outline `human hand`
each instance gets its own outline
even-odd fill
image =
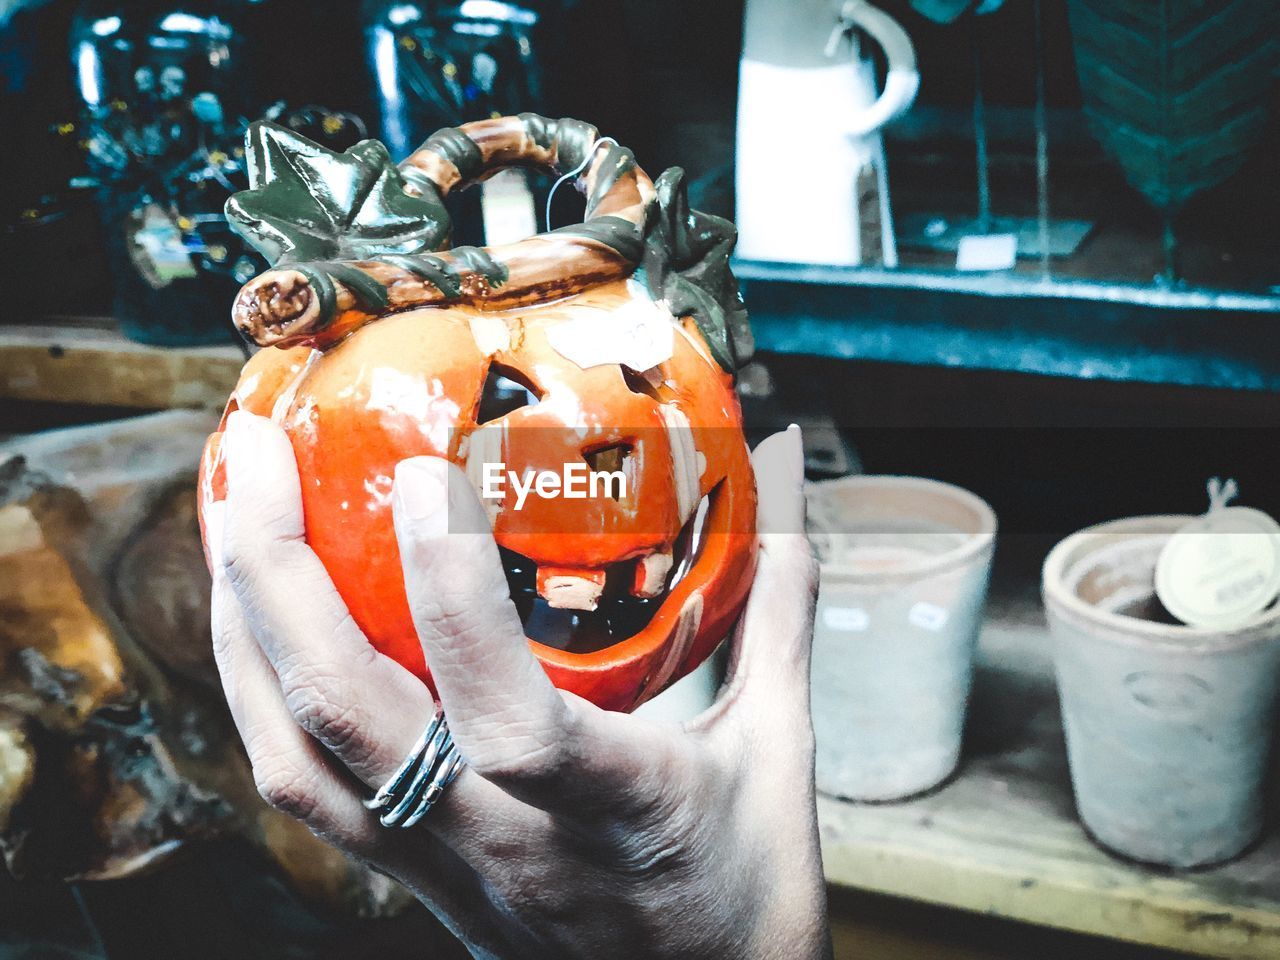
[[[305,542],[298,474],[289,439],[272,421],[237,411],[225,430],[228,498],[205,511],[214,569],[213,635],[226,696],[264,798],[351,855],[389,873],[415,892],[478,957],[747,958],[816,958],[829,954],[824,891],[816,825],[808,675],[817,567],[803,532],[803,470],[798,427],[766,439],[752,455],[760,494],[760,560],[750,599],[734,638],[729,677],[714,706],[690,722],[674,724],[606,711],[553,687],[527,646],[492,536],[446,532],[446,512],[461,530],[483,517],[483,509],[461,471],[441,459],[422,457],[402,462],[395,477],[394,510],[410,608],[454,738],[468,764],[417,829],[384,829],[361,802],[396,770],[435,711],[431,691],[409,671],[375,651],[355,624],[321,563]]]

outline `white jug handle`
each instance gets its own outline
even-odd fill
[[[909,36],[899,23],[886,13],[872,6],[864,0],[848,0],[841,12],[841,20],[864,31],[884,50],[888,69],[884,90],[877,100],[857,117],[849,131],[850,135],[859,136],[877,130],[909,109],[914,102],[919,86],[919,74],[917,70],[915,52]]]

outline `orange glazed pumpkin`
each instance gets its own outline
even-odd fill
[[[531,644],[554,683],[610,709],[630,710],[700,664],[730,631],[745,602],[755,567],[755,490],[732,373],[751,351],[749,328],[727,261],[735,236],[728,222],[687,209],[678,168],[651,182],[626,150],[585,124],[524,114],[441,131],[397,168],[374,140],[336,155],[272,124],[255,124],[248,141],[253,188],[228,202],[228,217],[276,266],[244,286],[233,310],[238,328],[264,348],[247,363],[227,407],[271,417],[291,436],[301,479],[307,537],[356,620],[376,648],[429,680],[406,602],[389,497],[396,463],[423,454],[448,458],[464,469],[485,499],[511,590]],[[514,164],[574,175],[588,203],[584,222],[501,248],[449,248],[444,196]],[[570,465],[616,478],[577,498],[519,494],[520,480]],[[207,443],[200,479],[201,507],[226,496],[219,431]]]

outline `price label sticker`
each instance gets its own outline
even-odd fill
[[[843,632],[863,632],[870,626],[870,619],[866,611],[860,608],[846,607],[824,607],[822,617],[824,625],[830,629]]]
[[[196,277],[198,273],[183,233],[175,219],[156,203],[150,203],[131,213],[126,226],[127,246],[131,259],[141,275],[152,288],[160,290],[175,280]]]
[[[1017,234],[994,234],[992,235],[971,235],[962,237],[959,241],[957,251],[956,269],[960,271],[996,271],[1012,269],[1016,265],[1017,249]]]
[[[1217,506],[1173,534],[1158,556],[1155,581],[1157,595],[1168,611],[1188,625],[1226,630],[1245,624],[1270,606],[1280,594],[1280,527],[1273,518],[1254,508]]]
[[[948,610],[937,605],[921,601],[914,604],[908,612],[908,621],[913,625],[934,632],[941,630],[946,624],[949,618]]]

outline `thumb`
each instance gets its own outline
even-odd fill
[[[758,527],[760,552],[756,575],[735,639],[725,693],[738,703],[734,708],[760,712],[765,723],[780,710],[800,709],[808,717],[810,656],[817,589],[817,563],[804,531],[805,504],[802,439],[799,427],[795,426],[766,438],[751,455],[759,497]]]

